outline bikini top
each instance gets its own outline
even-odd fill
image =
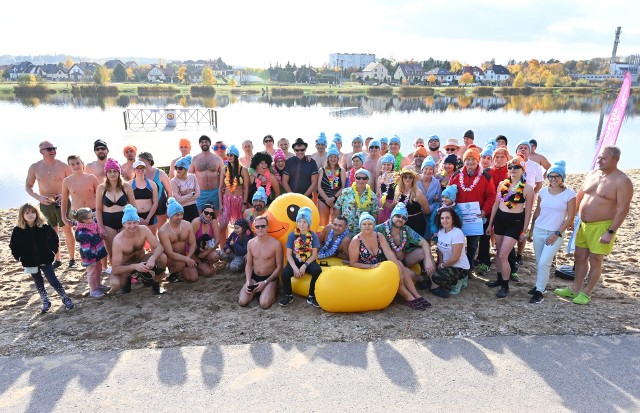
[[[107,197],[106,192],[106,188],[103,194],[102,200],[105,207],[112,207],[116,205],[122,207],[126,206],[128,202],[128,198],[124,190],[122,195],[114,202],[109,198]]]
[[[199,239],[203,234],[203,223],[204,222],[200,221],[200,225],[198,229],[195,234],[196,235],[196,239]],[[213,233],[213,226],[211,225],[209,225],[208,235],[213,239],[215,239],[215,237]]]
[[[376,255],[373,255],[367,248],[360,237],[359,256],[358,262],[365,264],[378,264],[386,260],[384,253],[380,245],[380,236],[377,232],[376,235],[378,246],[378,251]]]
[[[134,179],[131,184],[133,189],[135,199],[137,200],[148,199],[152,199],[153,195],[151,186],[149,180],[145,178],[146,186],[143,188],[137,188],[136,186],[136,182]]]

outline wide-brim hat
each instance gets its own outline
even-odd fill
[[[444,144],[443,148],[451,147],[454,147],[459,148],[460,146],[458,141],[457,138],[448,138],[446,141],[445,146]]]
[[[308,144],[301,139],[303,138],[297,138],[296,141],[290,146],[294,149],[296,149],[297,146],[304,146],[305,150],[308,146]]]

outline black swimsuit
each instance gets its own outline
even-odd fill
[[[123,194],[118,198],[116,202],[114,202],[109,198],[107,197],[106,192],[106,188],[105,190],[102,197],[103,203],[103,205],[107,207],[119,206],[123,207],[127,205],[128,201],[128,198],[126,194],[123,189]]]
[[[123,211],[111,212],[107,212],[103,211],[102,214],[103,221],[103,225],[109,227],[118,231],[123,227],[122,223]],[[114,203],[106,194],[106,188],[105,190],[102,199],[104,207],[109,207],[118,206],[122,207],[126,206],[128,202],[128,198],[126,194],[123,189],[123,194]]]

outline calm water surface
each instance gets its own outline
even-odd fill
[[[30,199],[23,190],[28,165],[42,158],[38,151],[39,141],[48,140],[58,147],[58,158],[64,161],[69,154],[79,154],[87,162],[94,159],[93,141],[99,138],[108,142],[111,157],[123,161],[121,148],[128,143],[136,145],[139,151],[151,151],[158,165],[166,165],[179,154],[177,140],[182,137],[189,138],[196,150],[198,137],[204,133],[215,139],[240,146],[242,140],[251,139],[258,150],[262,148],[262,137],[269,132],[277,139],[285,137],[292,141],[299,137],[310,143],[309,151],[313,153],[313,141],[322,130],[330,137],[337,132],[341,134],[347,146],[353,136],[389,137],[396,134],[402,138],[402,153],[409,153],[414,138],[437,134],[443,142],[449,137],[461,138],[466,129],[473,129],[479,146],[499,134],[507,136],[511,153],[519,140],[536,138],[539,144],[538,150],[551,161],[565,159],[568,172],[583,172],[589,169],[597,141],[599,122],[605,120],[616,96],[593,96],[583,97],[546,95],[518,97],[457,98],[453,97],[401,99],[397,97],[333,96],[317,96],[282,99],[258,96],[222,96],[210,99],[161,97],[157,98],[120,97],[116,98],[74,98],[68,95],[55,95],[50,97],[0,100],[0,151],[6,167],[0,179],[0,208],[15,207]],[[162,108],[170,105],[182,107],[212,107],[218,111],[218,131],[208,130],[204,127],[168,132],[125,132],[122,112],[126,108]],[[618,141],[623,152],[620,167],[624,169],[640,168],[640,160],[632,154],[632,144],[640,134],[640,99],[636,96],[631,99]]]

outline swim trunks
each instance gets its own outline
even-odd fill
[[[613,235],[610,243],[604,244],[599,242],[600,237],[605,234],[612,224],[612,220],[608,220],[604,221],[590,222],[588,223],[581,221],[576,237],[575,242],[576,247],[588,249],[592,253],[602,255],[607,255],[612,251],[616,237],[616,234]]]
[[[215,210],[217,211],[220,209],[219,200],[219,188],[208,190],[200,190],[200,196],[196,201],[197,207],[199,211],[204,210],[205,204],[209,203],[213,205]]]

